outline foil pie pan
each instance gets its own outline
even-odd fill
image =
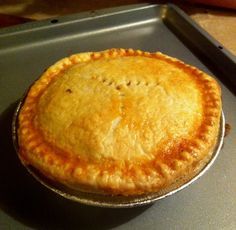
[[[206,163],[202,166],[190,177],[181,179],[177,181],[173,184],[167,188],[154,193],[144,194],[145,195],[127,196],[115,195],[99,194],[91,193],[73,189],[55,181],[50,179],[45,176],[34,167],[30,165],[26,165],[19,156],[19,148],[17,135],[18,123],[18,118],[19,112],[24,101],[24,97],[19,103],[17,107],[13,117],[12,128],[12,135],[14,147],[22,164],[23,164],[30,174],[43,185],[54,192],[66,198],[83,204],[95,206],[99,207],[118,208],[126,208],[140,206],[149,204],[167,197],[174,194],[179,191],[185,188],[194,182],[199,178],[212,166],[218,155],[222,146],[225,132],[225,120],[223,112],[222,113],[220,123],[220,127],[217,141],[212,153],[211,156]]]

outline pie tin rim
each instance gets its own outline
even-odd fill
[[[202,176],[212,166],[216,159],[222,147],[225,133],[225,119],[223,109],[221,113],[220,126],[216,144],[215,145],[210,158],[204,165],[201,169],[196,172],[192,177],[188,178],[183,183],[177,184],[173,184],[171,187],[161,191],[147,194],[133,196],[112,195],[102,194],[98,194],[81,191],[70,188],[60,183],[54,181],[48,178],[41,173],[35,168],[33,166],[27,165],[24,163],[19,154],[19,149],[17,133],[18,125],[18,116],[22,105],[23,105],[26,95],[18,102],[18,104],[13,116],[12,125],[12,138],[14,147],[17,154],[21,162],[30,174],[38,181],[47,188],[63,197],[73,201],[87,205],[99,207],[114,208],[129,208],[146,205],[162,199],[174,194],[182,190],[194,182]]]

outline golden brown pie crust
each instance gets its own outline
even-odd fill
[[[24,164],[31,165],[41,171],[44,175],[64,184],[78,189],[85,188],[93,192],[104,192],[110,194],[132,195],[158,191],[167,187],[180,178],[191,176],[209,160],[218,135],[221,112],[221,96],[220,87],[214,79],[193,66],[187,65],[179,60],[160,53],[152,53],[129,49],[111,49],[100,52],[93,52],[76,54],[61,60],[45,71],[29,90],[19,115],[18,141],[19,145],[19,155]]]

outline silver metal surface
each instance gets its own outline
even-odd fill
[[[96,206],[98,207],[121,208],[127,208],[145,205],[149,204],[162,199],[166,197],[174,194],[179,191],[183,189],[194,182],[199,178],[209,169],[216,159],[218,155],[223,144],[224,137],[225,133],[225,121],[223,111],[221,116],[220,127],[217,142],[214,148],[210,159],[190,178],[186,178],[177,182],[164,190],[154,193],[147,194],[143,195],[133,196],[114,196],[84,192],[67,187],[64,185],[51,180],[46,177],[35,168],[30,165],[26,165],[21,159],[19,155],[18,141],[17,137],[18,121],[18,117],[21,107],[23,104],[24,99],[19,102],[19,103],[13,117],[12,128],[12,134],[13,142],[15,149],[18,154],[19,158],[30,174],[35,178],[42,184],[54,192],[66,198],[83,204]]]

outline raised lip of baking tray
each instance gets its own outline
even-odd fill
[[[210,35],[179,8],[173,4],[139,4],[135,5],[131,5],[105,9],[103,10],[91,11],[55,18],[34,22],[30,22],[20,25],[14,26],[7,28],[0,29],[1,48],[1,52],[6,52],[10,49],[23,45],[26,45],[26,41],[21,37],[31,33],[31,36],[27,37],[27,42],[34,42],[42,37],[41,32],[50,29],[52,35],[48,35],[47,39],[52,39],[61,34],[57,32],[58,28],[77,23],[81,25],[92,20],[97,20],[112,17],[119,17],[120,21],[116,20],[112,21],[113,26],[118,28],[124,22],[121,17],[133,12],[134,12],[142,17],[142,11],[150,9],[159,8],[160,12],[161,18],[166,25],[178,37],[185,42],[186,45],[190,48],[192,52],[198,55],[207,62],[209,68],[213,67],[215,71],[221,75],[221,79],[227,86],[230,89],[235,93],[236,83],[236,78],[234,77],[236,70],[236,56],[230,52],[219,42]],[[88,35],[89,31],[98,30],[99,24],[97,23],[94,28],[86,28],[83,26],[79,28],[81,36]],[[105,31],[110,25],[103,25]],[[136,17],[129,25],[135,24]],[[32,31],[36,35],[32,36]],[[145,16],[147,21],[147,16]]]
[[[216,72],[218,76],[222,75],[220,79],[232,92],[236,94],[236,80],[235,76],[236,68],[236,56],[230,52],[219,42],[215,39],[187,15],[179,8],[172,4],[170,4],[170,10],[166,10],[163,20],[166,24],[175,34],[178,37],[185,42],[186,45],[191,49],[193,53],[197,54],[207,64],[209,68]]]

